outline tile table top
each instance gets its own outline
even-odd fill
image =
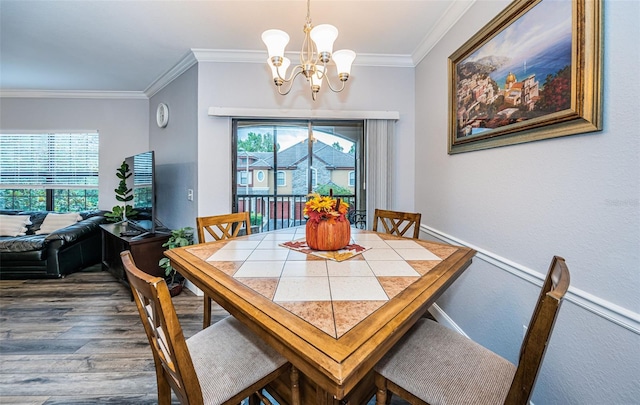
[[[352,242],[368,249],[345,261],[330,260],[284,247],[281,243],[304,238],[304,226],[272,232],[256,234],[241,238],[212,244],[195,245],[185,249],[211,266],[211,271],[222,271],[245,286],[299,317],[331,337],[339,338],[456,251],[457,247],[422,240],[402,239],[384,234],[366,232],[352,227]]]

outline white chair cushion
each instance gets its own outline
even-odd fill
[[[503,404],[517,368],[510,362],[471,340],[431,320],[421,319],[374,368],[378,373],[416,396],[432,405],[459,404],[471,405],[476,404]]]
[[[203,393],[204,404],[220,404],[228,400],[234,395],[266,376],[288,361],[236,319],[229,316],[196,334],[187,340],[187,344]]]

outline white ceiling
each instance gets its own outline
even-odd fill
[[[271,1],[261,0],[0,0],[0,90],[3,94],[35,91],[68,92],[138,92],[148,95],[154,84],[180,62],[192,49],[203,50],[213,59],[264,63],[268,55],[259,35],[266,29],[277,28],[287,31],[292,39],[286,51],[299,51],[303,37],[302,29],[306,15],[306,0]],[[340,33],[333,49],[350,48],[358,53],[352,74],[357,74],[357,65],[415,65],[472,4],[475,0],[311,0],[311,16],[313,24],[328,23],[336,26]]]

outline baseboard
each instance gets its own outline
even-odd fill
[[[611,322],[640,335],[640,314],[634,312],[593,295],[585,291],[570,286],[564,299]],[[423,224],[420,231],[446,243],[468,247],[477,251],[475,258],[486,262],[513,275],[540,287],[543,283],[545,275],[511,261],[492,252],[483,249],[427,226]],[[447,325],[458,331],[462,331],[440,308],[435,305],[432,314],[440,323],[438,316],[442,318],[442,323]]]

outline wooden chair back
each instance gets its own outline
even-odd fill
[[[505,404],[524,404],[528,403],[536,381],[562,300],[569,287],[570,281],[570,275],[564,259],[554,255],[544,283],[522,344],[517,369],[511,386]]]
[[[234,213],[214,216],[200,217],[196,217],[198,239],[200,243],[205,243],[205,231],[212,236],[214,240],[220,240],[237,237],[241,229],[245,229],[245,235],[251,235],[250,217],[249,212],[240,212],[238,213]]]
[[[251,235],[250,216],[248,211],[214,216],[200,217],[196,218],[198,241],[203,244],[206,240],[205,238],[208,233],[215,241],[233,238],[237,237],[241,229],[245,229],[245,235]],[[203,329],[211,325],[212,312],[212,304],[211,299],[205,292],[204,298]]]
[[[413,227],[413,239],[418,239],[419,237],[421,218],[421,213],[411,213],[387,210],[375,209],[373,224],[373,231],[378,231],[378,222],[380,221],[384,228],[384,233],[400,236],[404,236],[407,231]]]
[[[203,400],[201,387],[193,365],[191,356],[186,343],[168,288],[164,279],[150,275],[137,268],[129,251],[122,251],[121,256],[141,319],[153,353],[158,387],[158,395],[160,403],[171,397],[171,387],[182,404],[202,404]]]

